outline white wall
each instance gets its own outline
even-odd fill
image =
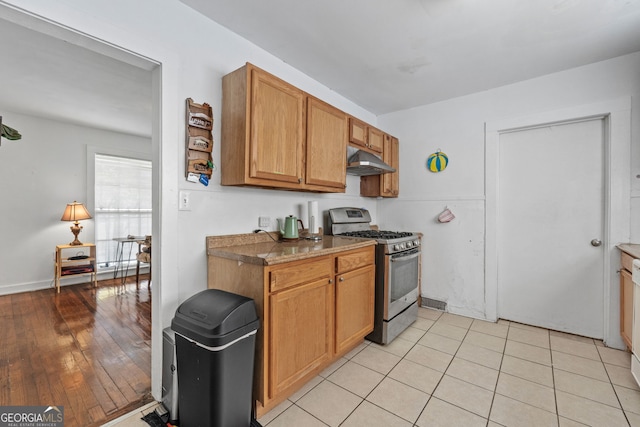
[[[216,234],[245,233],[257,228],[258,215],[269,216],[274,220],[271,229],[277,228],[276,218],[292,214],[303,217],[307,214],[302,208],[308,200],[319,200],[320,209],[353,204],[371,209],[375,220],[376,200],[359,198],[359,179],[349,176],[347,194],[334,195],[227,187],[220,186],[219,169],[214,173],[208,187],[188,182],[184,178],[184,117],[185,99],[191,97],[196,102],[207,102],[212,106],[214,114],[214,163],[219,162],[220,146],[221,77],[250,61],[310,93],[364,120],[375,123],[376,117],[260,49],[178,2],[167,0],[160,2],[153,1],[127,2],[100,1],[89,4],[81,0],[67,1],[64,8],[52,7],[45,1],[8,1],[70,27],[75,28],[160,62],[171,71],[178,71],[177,81],[170,81],[171,76],[163,78],[163,90],[174,90],[178,103],[163,106],[163,119],[170,120],[177,134],[162,135],[169,142],[162,146],[161,156],[172,164],[170,169],[163,168],[163,186],[190,191],[191,211],[171,213],[177,216],[177,223],[167,231],[177,234],[177,260],[168,260],[178,271],[178,282],[170,285],[179,289],[180,302],[206,286],[204,236]],[[161,197],[174,197],[177,203],[177,194],[162,193]],[[149,39],[156,46],[164,46],[155,50],[148,47]],[[83,186],[81,194],[87,194]]]
[[[606,101],[622,97],[632,97],[632,148],[629,157],[632,175],[624,178],[631,181],[632,204],[630,241],[640,242],[640,179],[635,176],[640,174],[640,53],[626,56],[467,96],[386,115],[379,118],[379,125],[400,138],[400,198],[396,201],[383,201],[379,203],[378,212],[383,228],[398,223],[400,228],[424,232],[422,296],[446,301],[450,311],[479,318],[487,318],[487,302],[485,298],[485,190],[484,183],[485,123],[512,117],[518,117]],[[445,171],[435,174],[426,170],[425,163],[428,155],[438,149],[449,155],[450,163]],[[618,325],[617,299],[618,295],[618,283],[611,283],[611,323]],[[447,224],[439,224],[435,218],[447,206],[455,213],[457,219]]]
[[[0,201],[0,233],[2,244],[0,248],[0,294],[53,287],[53,262],[56,245],[70,243],[74,237],[69,229],[71,223],[60,221],[65,205],[74,201],[87,203],[87,146],[151,153],[151,139],[79,126],[12,113],[3,112],[3,123],[19,131],[23,137],[18,141],[10,141],[3,138],[0,148]],[[81,241],[94,242],[93,220],[81,221],[83,229],[79,237]],[[73,283],[74,279],[65,279],[63,283]]]
[[[256,227],[258,215],[281,217],[290,214],[302,214],[300,206],[308,200],[319,200],[320,210],[343,205],[363,206],[372,210],[375,221],[385,228],[409,229],[424,232],[423,295],[447,301],[452,312],[484,318],[484,123],[494,119],[598,101],[630,94],[634,96],[634,111],[638,111],[640,55],[633,55],[461,98],[387,115],[379,119],[274,57],[174,0],[96,0],[89,2],[82,0],[11,0],[6,2],[154,60],[161,64],[161,70],[153,75],[160,85],[157,94],[161,109],[158,113],[154,143],[154,166],[157,172],[156,183],[161,190],[156,203],[160,235],[159,266],[154,263],[154,284],[157,288],[153,314],[153,392],[158,397],[159,387],[161,328],[168,325],[178,303],[205,287],[206,272],[205,235],[249,232]],[[357,178],[349,178],[347,195],[329,195],[223,187],[219,186],[219,174],[215,173],[208,188],[184,180],[184,106],[186,97],[211,104],[214,112],[214,163],[219,161],[221,81],[223,75],[243,65],[247,60],[357,117],[376,125],[400,138],[400,199],[379,201],[358,197]],[[440,148],[450,156],[451,164],[443,174],[430,174],[423,168],[427,155]],[[634,113],[634,175],[640,172],[637,113]],[[434,218],[448,205],[458,217],[450,224],[437,224]],[[191,191],[191,211],[178,211],[178,191]],[[634,224],[632,237],[640,240],[640,225]],[[47,219],[53,227],[62,227],[53,214]],[[633,181],[634,195],[640,195],[640,183]],[[640,202],[634,199],[635,217],[640,209]]]
[[[23,20],[30,26],[33,19],[26,15],[41,17],[147,58],[162,65],[153,72],[154,93],[157,99],[152,141],[155,198],[154,203],[154,259],[154,295],[152,317],[152,390],[156,398],[160,398],[160,387],[162,328],[169,325],[179,303],[206,287],[206,263],[205,236],[249,232],[257,227],[258,215],[269,216],[274,220],[290,214],[304,215],[300,208],[309,200],[319,200],[319,209],[349,205],[369,208],[376,221],[376,200],[359,198],[359,180],[353,177],[347,179],[347,194],[328,195],[242,188],[220,187],[219,171],[214,174],[208,187],[187,182],[184,176],[184,114],[186,97],[199,103],[206,102],[212,106],[214,114],[214,163],[220,162],[220,133],[221,77],[249,61],[344,111],[375,125],[376,117],[273,56],[204,17],[176,0],[141,0],[133,2],[126,0],[64,0],[53,2],[46,0],[0,0],[0,16]],[[51,227],[56,227],[56,242],[66,234],[56,211],[43,220]],[[190,191],[192,211],[178,211],[178,196],[181,189]],[[7,118],[6,122],[23,131],[24,126]],[[51,265],[50,259],[45,259],[43,265]],[[35,235],[31,239],[40,242]]]

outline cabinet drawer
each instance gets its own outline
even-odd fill
[[[348,253],[339,255],[336,260],[336,271],[338,274],[356,269],[367,265],[371,265],[375,263],[374,258],[374,246]]]
[[[621,265],[622,267],[630,272],[632,271],[632,266],[634,258],[628,254],[622,251],[621,256]]]
[[[332,275],[332,258],[323,258],[318,260],[311,260],[304,262],[297,263],[294,265],[288,265],[282,268],[277,269],[270,271],[270,292],[276,292],[280,290],[288,288],[295,285],[301,284],[324,277],[328,277]]]

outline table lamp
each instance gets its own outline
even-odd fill
[[[78,236],[81,231],[83,227],[79,224],[79,220],[91,219],[91,216],[84,205],[75,201],[72,203],[67,205],[65,210],[62,216],[61,221],[74,221],[74,224],[70,228],[75,238],[70,244],[74,246],[83,244],[79,241]]]

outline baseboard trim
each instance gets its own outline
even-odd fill
[[[49,289],[54,287],[54,279],[49,280],[40,281],[0,286],[0,296],[40,290]],[[89,281],[89,275],[84,276],[66,277],[61,280],[61,287],[83,283]],[[106,280],[113,279],[113,270],[98,273],[98,280]],[[149,273],[149,269],[148,265],[140,268],[140,274],[145,274]],[[127,277],[135,277],[135,268],[134,268],[128,272]]]
[[[447,304],[446,302],[433,299],[424,297],[422,297],[421,306],[435,309],[443,311],[446,311]]]

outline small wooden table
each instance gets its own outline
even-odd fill
[[[54,280],[57,293],[60,293],[60,279],[65,277],[90,274],[94,287],[97,287],[97,276],[96,247],[94,243],[86,243],[81,245],[57,245],[56,250],[54,272]]]

